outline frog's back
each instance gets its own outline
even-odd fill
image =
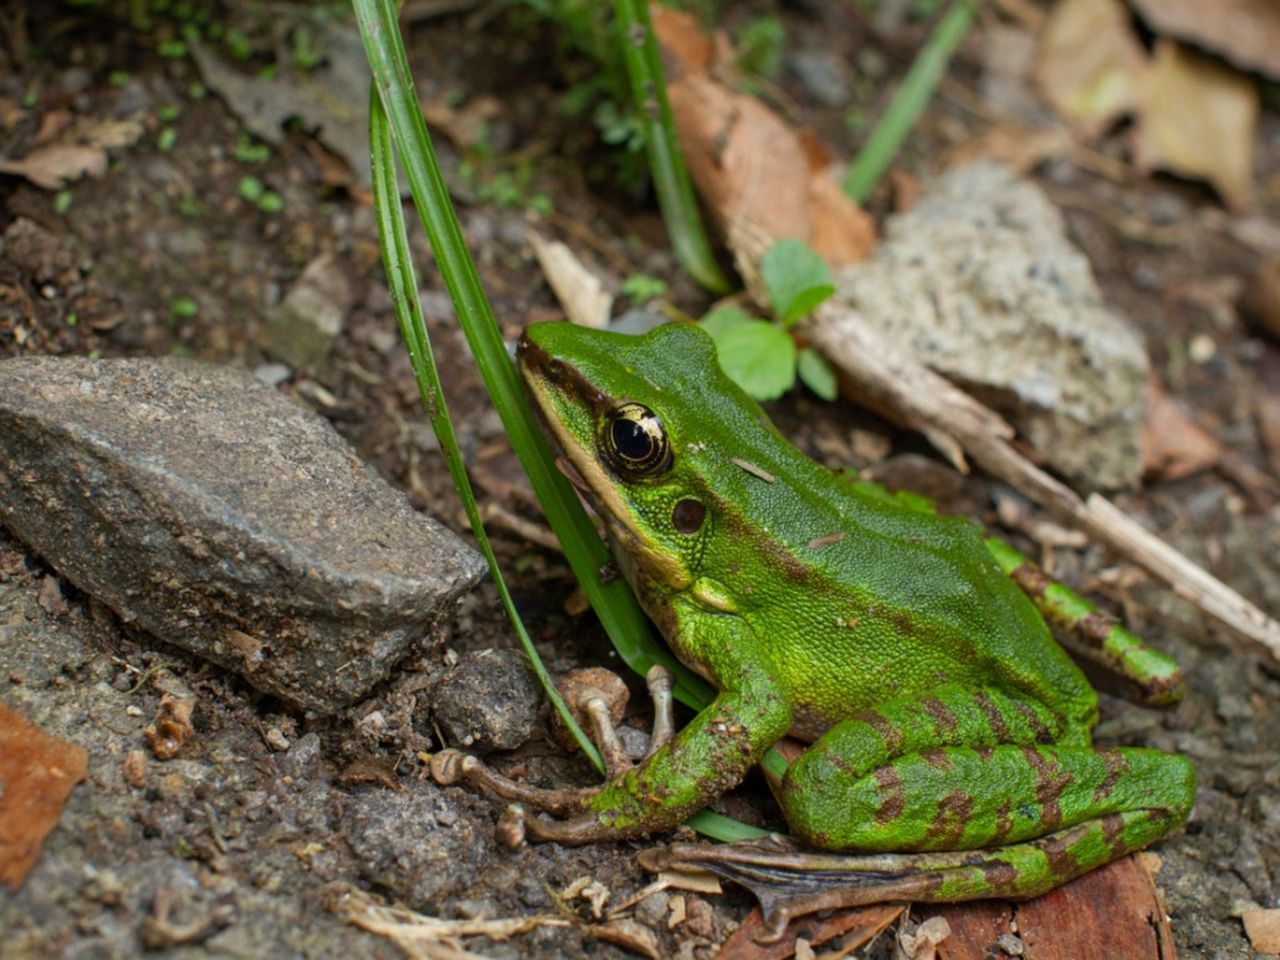
[[[771,519],[769,536],[761,540],[762,562],[773,568],[772,589],[752,592],[744,613],[770,641],[802,703],[801,725],[810,714],[816,733],[838,719],[891,698],[923,696],[945,684],[994,685],[1064,702],[1074,701],[1080,716],[1067,719],[1089,722],[1095,699],[1083,676],[1057,644],[1033,604],[1000,569],[983,542],[980,527],[965,519],[934,515],[846,482],[787,446],[788,463],[775,463],[775,482],[760,491],[748,514],[735,518],[732,505],[724,504],[723,521],[731,527],[763,509]]]

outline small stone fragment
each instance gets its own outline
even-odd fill
[[[497,750],[511,750],[523,744],[531,734],[536,723],[540,691],[521,651],[491,649],[462,655],[455,666],[447,671],[435,688],[430,705],[432,715],[451,744],[472,753],[485,753]]]
[[[472,799],[462,790],[443,791],[427,782],[414,782],[402,793],[378,789],[356,791],[343,806],[341,832],[346,836],[364,879],[384,888],[413,908],[419,909],[437,899],[465,889],[476,881],[478,865],[492,854],[491,828],[474,819],[468,811]]]
[[[136,748],[127,752],[122,765],[122,777],[128,785],[137,789],[145,788],[147,784],[147,762],[145,752]]]
[[[321,741],[318,733],[310,732],[293,742],[285,756],[280,759],[280,767],[283,773],[296,781],[312,777],[319,760],[321,751]]]
[[[374,476],[329,424],[242,371],[172,360],[97,360],[61,357],[24,357],[0,361],[0,520],[71,582],[154,635],[241,674],[254,686],[303,708],[331,714],[365,695],[485,571],[483,560],[449,531],[413,510],[404,497]]]
[[[268,351],[295,369],[318,365],[327,358],[334,341],[343,329],[346,315],[354,300],[351,286],[332,255],[325,254],[312,261],[290,288],[283,300],[269,315],[267,326]]]
[[[267,728],[263,735],[263,739],[271,749],[280,752],[288,750],[290,746],[290,742],[286,736],[276,727]]]
[[[144,734],[156,757],[162,761],[174,758],[194,732],[191,719],[194,708],[194,701],[175,698],[166,694],[161,699],[154,721],[145,728]]]
[[[1067,239],[1062,216],[1039,188],[995,163],[978,162],[955,168],[928,185],[911,211],[891,218],[871,257],[842,271],[838,297],[883,334],[1008,417],[1031,446],[1059,471],[1092,488],[1131,487],[1140,476],[1139,435],[1148,365],[1142,342],[1128,324],[1104,303],[1086,257]]]

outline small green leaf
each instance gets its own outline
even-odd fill
[[[838,394],[838,386],[835,374],[825,358],[812,348],[806,347],[799,352],[797,359],[797,373],[800,380],[822,399],[833,402]]]
[[[829,269],[822,257],[801,240],[781,240],[765,253],[761,263],[761,271],[775,315],[786,328],[792,326],[836,291]]]
[[[713,334],[721,367],[725,374],[754,398],[761,401],[775,399],[794,386],[796,371],[796,347],[788,334],[775,324],[757,319],[748,319],[744,322],[731,324],[719,334]]]
[[[636,273],[626,278],[621,285],[621,292],[634,303],[645,303],[663,295],[668,289],[666,282],[660,278],[641,273]]]
[[[244,199],[256,203],[261,199],[265,191],[265,188],[260,180],[253,176],[246,175],[240,179],[237,188],[237,193]]]
[[[742,308],[732,305],[715,308],[706,314],[698,323],[716,340],[732,327],[752,322],[754,318],[750,317]]]

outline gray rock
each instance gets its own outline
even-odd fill
[[[361,791],[344,804],[341,832],[345,834],[364,878],[389,891],[416,909],[470,886],[476,880],[478,865],[492,853],[492,828],[473,819],[466,809],[470,799],[462,789],[442,790],[428,782],[417,781],[399,793],[382,789]]]
[[[309,732],[294,742],[280,760],[281,772],[291,777],[296,781],[308,778],[313,774],[320,757],[322,744],[319,735],[314,732]]]
[[[327,358],[334,342],[344,327],[346,315],[352,304],[353,296],[350,284],[332,256],[325,254],[312,261],[289,289],[281,303],[270,312],[267,322],[267,350],[296,369],[320,364]]]
[[[1061,215],[1039,188],[992,162],[979,162],[952,170],[927,187],[914,209],[889,220],[884,238],[870,260],[847,269],[840,279],[840,298],[859,311],[866,320],[942,374],[961,384],[1009,418],[1033,447],[1061,472],[1089,487],[1111,488],[1135,484],[1140,470],[1139,431],[1148,365],[1142,344],[1133,330],[1104,304],[1086,258],[1067,240]]]
[[[486,570],[480,556],[439,524],[414,512],[403,496],[376,477],[328,424],[241,371],[170,360],[103,360],[30,356],[0,362],[0,520],[73,583],[155,635],[243,675],[251,684],[297,705],[325,713],[339,710],[365,694]]]
[[[477,753],[514,749],[526,741],[534,730],[541,694],[537,683],[521,651],[491,649],[463,655],[435,686],[430,704],[431,714],[453,746]]]
[[[818,48],[797,49],[787,57],[787,65],[818,103],[829,108],[841,108],[847,106],[853,98],[853,80],[847,61],[833,50]]]

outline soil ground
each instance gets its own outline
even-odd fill
[[[414,752],[436,736],[414,711],[413,692],[394,682],[351,720],[308,719],[155,638],[136,634],[9,538],[0,539],[3,699],[41,726],[90,750],[90,779],[73,793],[42,860],[19,893],[0,902],[0,929],[11,956],[131,956],[150,946],[177,955],[395,956],[394,947],[345,923],[337,907],[354,887],[445,917],[504,917],[556,910],[550,892],[590,876],[621,902],[649,881],[631,859],[638,844],[500,851],[492,839],[493,805],[427,784]],[[192,96],[202,77],[190,56],[164,56],[160,38],[182,35],[172,11],[140,26],[126,4],[10,3],[0,9],[0,156],[21,156],[53,114],[79,122],[140,118],[142,136],[114,155],[106,175],[51,192],[14,177],[0,177],[0,233],[23,226],[0,260],[0,354],[184,355],[257,369],[268,363],[266,317],[309,262],[331,253],[350,283],[354,302],[327,361],[291,371],[281,387],[329,419],[379,473],[420,507],[462,533],[461,510],[422,421],[412,374],[397,342],[366,190],[300,129],[255,158],[241,122],[217,95]],[[557,48],[554,32],[499,3],[415,14],[407,36],[423,99],[463,103],[495,97],[487,155],[465,157],[437,138],[494,311],[506,331],[559,314],[525,239],[530,222],[563,238],[614,274],[647,273],[670,283],[666,298],[695,316],[709,303],[675,267],[652,199],[612,182],[613,155],[588,122],[558,109],[569,76],[591,69]],[[1254,957],[1236,915],[1244,906],[1279,907],[1280,849],[1280,670],[1159,587],[1092,547],[1051,550],[1055,573],[1094,594],[1181,660],[1191,681],[1185,703],[1162,715],[1104,697],[1100,741],[1181,751],[1196,763],[1201,788],[1187,829],[1159,845],[1161,883],[1183,957]],[[1253,414],[1262,369],[1278,352],[1211,295],[1224,278],[1251,278],[1265,257],[1205,188],[1161,177],[1108,179],[1063,159],[1046,162],[1036,177],[1064,208],[1073,240],[1088,253],[1107,298],[1137,325],[1162,379],[1190,416],[1245,461],[1267,469]],[[1280,512],[1212,471],[1120,495],[1121,505],[1268,611],[1280,610]],[[868,467],[940,499],[945,509],[995,526],[991,483],[978,475],[961,481],[920,440],[855,409],[797,393],[770,407],[783,432],[823,463]],[[859,4],[729,4],[723,23],[733,30],[766,12],[781,16],[794,47],[861,67],[855,97],[872,115],[926,33],[908,18],[891,35],[876,31]],[[532,523],[541,522],[463,346],[436,271],[419,243],[429,319],[466,456],[485,499]],[[560,558],[499,523],[492,532],[516,597],[552,670],[615,661],[596,623],[573,606],[574,582]],[[981,130],[978,48],[964,48],[899,166],[924,176],[947,150]],[[178,759],[155,766],[146,790],[129,787],[120,769],[170,681],[197,694],[196,735]],[[685,921],[668,930],[670,896],[651,897],[638,912],[670,952],[706,957],[751,906],[742,892],[685,899]],[[433,675],[445,655],[515,644],[488,584],[468,602],[443,642],[406,665],[406,676]],[[213,4],[213,16],[250,39],[252,65],[299,46],[288,9]],[[625,952],[570,927],[543,929],[500,945],[473,939],[466,946],[486,956],[623,956]],[[785,69],[770,94],[846,156],[858,146],[846,117]],[[536,782],[590,781],[589,771],[540,734],[503,765],[522,765]],[[1257,179],[1261,219],[1280,210],[1280,117],[1264,107]],[[725,807],[744,819],[776,824],[762,784],[750,782]],[[888,457],[873,465],[850,439],[856,429],[888,438]],[[350,775],[353,761],[395,772],[400,791]],[[247,175],[281,198],[277,210],[245,195]],[[648,711],[636,684],[632,720],[642,726]],[[892,198],[882,190],[870,207],[883,216]],[[1099,148],[1121,157],[1122,132]]]

